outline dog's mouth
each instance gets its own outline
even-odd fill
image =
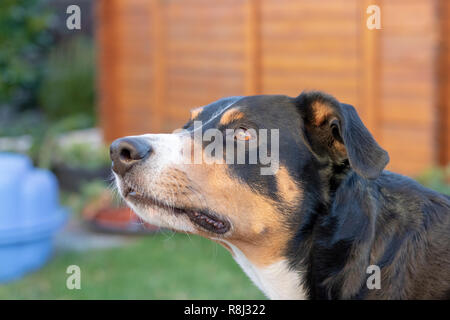
[[[167,204],[152,197],[146,195],[130,187],[126,186],[123,191],[124,198],[129,201],[134,203],[141,204],[162,209],[166,211],[172,212],[175,214],[184,214],[194,223],[199,226],[208,231],[219,234],[223,234],[230,230],[230,224],[228,221],[218,218],[217,214],[213,213],[209,211],[193,209],[185,207],[179,207]]]

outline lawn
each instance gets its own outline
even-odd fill
[[[74,251],[57,253],[43,269],[31,274],[16,282],[0,286],[0,299],[264,299],[264,297],[240,269],[231,256],[224,248],[208,240],[195,236],[189,236],[182,234],[164,234],[143,236],[130,244],[117,248],[79,252]],[[76,264],[81,268],[81,290],[70,290],[66,288],[67,266]]]

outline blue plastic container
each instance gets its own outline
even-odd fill
[[[26,156],[9,153],[0,153],[0,283],[9,281],[19,278],[28,272],[38,269],[48,260],[52,250],[52,239],[56,231],[61,228],[67,219],[66,211],[58,205],[58,186],[56,178],[50,171],[33,168],[30,160]]]

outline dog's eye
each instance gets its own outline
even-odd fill
[[[240,140],[247,141],[251,139],[252,139],[252,135],[248,129],[241,127],[237,129],[236,128],[234,135],[235,140]]]

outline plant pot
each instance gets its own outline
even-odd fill
[[[113,233],[134,234],[144,234],[157,232],[160,228],[144,222],[128,207],[115,205],[112,194],[109,190],[105,190],[85,206],[82,212],[82,217],[89,227],[97,231]]]
[[[112,233],[135,234],[144,234],[157,232],[161,228],[143,222],[136,216],[132,210],[126,207],[122,207],[118,208],[105,208],[98,211],[93,219],[87,221],[90,227],[98,231]]]

